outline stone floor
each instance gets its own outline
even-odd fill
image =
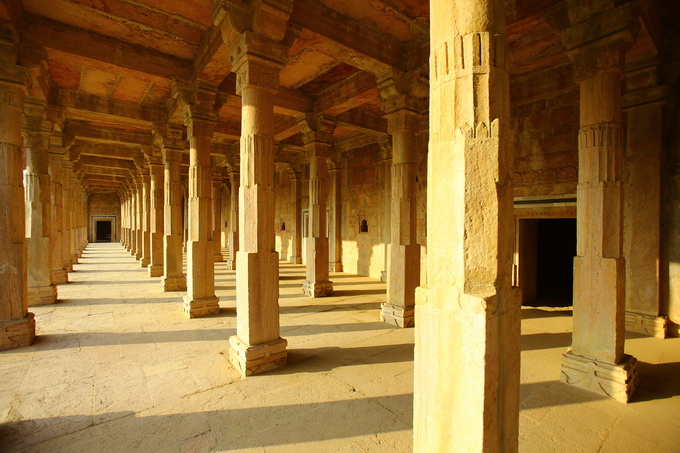
[[[335,297],[314,300],[300,296],[304,267],[281,263],[281,335],[289,341],[289,366],[269,374],[241,380],[226,358],[227,338],[235,332],[235,272],[225,270],[224,263],[216,263],[217,293],[221,300],[220,316],[189,320],[183,315],[181,293],[162,293],[158,278],[150,278],[119,244],[91,244],[70,276],[72,283],[59,287],[59,304],[34,308],[39,336],[33,347],[0,353],[0,451],[201,452],[205,451],[310,452],[338,451],[411,452],[413,344],[413,329],[397,330],[378,322],[380,302],[385,300],[385,285],[377,280],[346,274],[333,274]],[[520,450],[526,452],[680,452],[680,339],[661,340],[637,336],[629,337],[626,349],[640,360],[641,385],[634,402],[626,406],[559,383],[560,355],[570,343],[571,312],[525,309],[523,322]]]

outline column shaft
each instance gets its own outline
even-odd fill
[[[166,148],[163,153],[164,161],[164,172],[165,194],[163,250],[164,254],[163,267],[163,276],[161,281],[164,291],[186,291],[186,277],[183,272],[182,257],[183,228],[182,223],[182,206],[180,172],[181,150]]]
[[[342,226],[341,213],[341,172],[339,167],[335,167],[330,170],[330,194],[329,198],[330,202],[330,223],[329,230],[330,234],[329,243],[329,270],[332,272],[343,272],[342,259],[342,243],[341,230]]]
[[[222,232],[221,223],[221,206],[222,202],[221,193],[222,187],[221,170],[220,173],[220,177],[212,180],[212,199],[213,207],[212,211],[213,217],[213,228],[212,241],[214,249],[214,262],[221,262],[225,260],[222,254],[222,245],[221,236]]]
[[[300,176],[296,174],[291,180],[291,202],[293,206],[294,219],[293,223],[294,227],[292,238],[292,254],[289,260],[291,264],[302,264],[302,192],[302,180]]]
[[[430,145],[428,159],[428,187],[427,240],[434,245],[427,253],[427,284],[416,291],[416,309],[414,379],[414,452],[450,451],[513,452],[518,451],[520,332],[520,300],[511,286],[513,239],[512,153],[510,146],[509,85],[504,1],[500,0],[463,1],[443,0],[432,2],[430,36]],[[393,231],[392,239],[399,239],[401,231]]]
[[[227,236],[229,251],[229,259],[226,264],[228,270],[236,270],[236,258],[239,247],[239,198],[240,176],[239,172],[230,172],[229,174],[231,189],[230,200],[229,231]]]
[[[331,295],[333,288],[332,283],[329,279],[328,252],[329,243],[327,233],[326,192],[325,188],[326,178],[326,167],[325,158],[313,155],[310,158],[309,203],[309,235],[306,239],[306,279],[303,285],[303,293],[312,297],[323,297]]]
[[[140,267],[148,267],[150,263],[151,247],[151,223],[150,215],[151,193],[151,184],[149,170],[145,168],[140,170],[140,178],[142,182],[142,193],[141,202],[142,200],[141,213],[142,216],[141,221],[141,248]]]
[[[164,209],[163,192],[164,182],[164,168],[162,164],[153,162],[150,167],[150,248],[149,277],[158,277],[163,276],[163,257],[164,217],[163,211]]]

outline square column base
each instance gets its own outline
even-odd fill
[[[214,297],[192,300],[189,296],[185,295],[184,298],[184,313],[190,318],[204,317],[219,314],[219,298]]]
[[[333,289],[333,284],[331,281],[317,282],[307,281],[303,281],[302,288],[303,294],[316,298],[319,297],[326,297],[332,295]]]
[[[287,340],[280,338],[276,340],[250,346],[246,345],[241,339],[236,336],[230,336],[229,341],[230,346],[229,353],[229,359],[232,364],[241,374],[244,377],[262,373],[278,367],[284,366],[287,362]]]
[[[302,260],[301,256],[297,256],[293,255],[289,257],[289,263],[294,264],[302,264]]]
[[[382,321],[400,328],[407,328],[415,326],[415,307],[406,307],[398,306],[387,303],[382,303],[381,306],[380,320]]]
[[[71,254],[70,260],[72,264],[77,264],[79,263],[78,258],[79,258],[77,254],[73,254],[72,256]]]
[[[153,265],[148,267],[149,277],[159,277],[163,276],[163,272],[164,270],[162,265]]]
[[[69,283],[68,278],[68,274],[66,270],[67,269],[62,268],[61,269],[57,269],[52,271],[52,273],[54,284],[58,285],[65,284]]]
[[[214,257],[214,262],[223,262],[224,260],[224,258],[222,254],[221,253],[219,254],[215,254]]]
[[[637,384],[637,359],[626,354],[621,364],[610,364],[586,357],[573,354],[570,349],[563,356],[561,371],[561,381],[566,383],[625,403],[629,402]]]
[[[57,289],[55,285],[52,285],[44,287],[28,287],[28,306],[32,306],[47,305],[56,303],[57,299]]]
[[[137,252],[133,254],[135,255],[134,256],[135,260],[141,261],[142,257],[141,252]]]
[[[342,263],[338,262],[334,262],[336,263],[329,263],[329,271],[332,272],[343,272],[343,267]]]
[[[73,272],[73,262],[72,264],[70,260],[65,260],[64,263],[64,268],[66,271],[67,272]]]
[[[164,292],[185,291],[187,287],[186,280],[186,276],[180,277],[161,277],[161,284],[163,288]]]
[[[230,259],[226,261],[226,269],[229,270],[236,270],[236,260],[234,260]]]
[[[387,271],[382,271],[381,273],[380,280],[385,283],[387,282]]]
[[[31,345],[35,339],[35,323],[34,314],[29,312],[23,319],[6,321],[0,322],[0,350],[4,350]]]
[[[640,333],[658,338],[666,338],[667,334],[667,325],[668,321],[665,316],[654,316],[626,311],[625,316],[625,331]]]
[[[150,262],[150,258],[141,258],[140,263],[140,267],[145,268],[149,266]]]

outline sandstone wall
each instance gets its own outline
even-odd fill
[[[112,242],[120,241],[121,235],[121,229],[120,220],[121,210],[119,197],[115,194],[102,194],[92,193],[88,199],[88,240],[92,242],[95,238],[93,229],[95,228],[93,217],[106,216],[114,216],[115,220],[112,225]]]

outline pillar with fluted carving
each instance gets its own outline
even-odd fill
[[[35,322],[33,313],[28,312],[27,260],[25,238],[25,216],[24,193],[22,182],[24,163],[22,156],[22,119],[23,101],[26,94],[26,86],[30,81],[30,73],[24,68],[3,61],[0,74],[0,201],[4,213],[0,217],[0,350],[8,349],[32,344],[35,338]]]
[[[563,355],[561,381],[622,401],[627,402],[634,391],[637,379],[637,360],[624,352],[625,329],[625,261],[622,248],[623,238],[623,194],[622,181],[624,134],[621,103],[621,87],[626,45],[633,41],[633,26],[637,25],[637,17],[627,16],[616,10],[610,13],[598,11],[562,33],[562,39],[574,64],[574,75],[580,86],[579,169],[577,191],[577,255],[574,259],[574,282],[572,347]],[[607,20],[608,27],[614,26],[614,34],[610,28],[604,36],[598,37],[601,20]],[[587,36],[582,35],[585,25],[590,31]]]
[[[181,130],[171,130],[164,142],[163,156],[164,168],[164,182],[165,186],[164,195],[164,235],[163,239],[164,267],[161,282],[164,291],[186,291],[186,277],[183,272],[182,257],[183,237],[182,204],[180,174],[181,154],[183,147]]]
[[[514,227],[512,174],[513,164],[510,131],[508,53],[505,19],[505,2],[501,0],[443,0],[432,3],[430,14],[429,138],[427,208],[427,241],[433,245],[427,252],[427,284],[416,289],[414,383],[414,452],[453,451],[514,452],[518,450],[520,355],[520,302],[517,292],[511,286]],[[392,212],[393,216],[405,215],[402,209]],[[401,232],[397,231],[391,237],[398,239]]]

